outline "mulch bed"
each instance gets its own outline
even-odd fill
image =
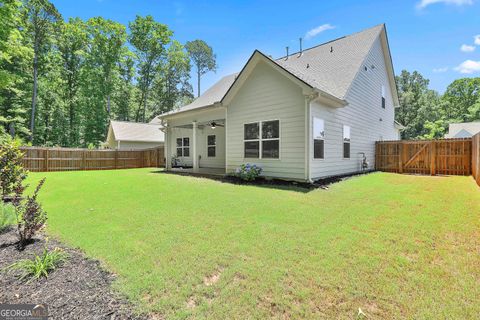
[[[136,315],[131,304],[117,293],[112,290],[111,283],[116,277],[101,268],[98,261],[86,258],[80,251],[66,247],[57,241],[50,239],[47,246],[51,249],[58,247],[64,249],[69,255],[69,259],[64,265],[50,273],[48,277],[30,281],[18,279],[18,274],[0,272],[0,302],[14,304],[24,303],[33,304],[42,303],[47,305],[50,319],[148,319],[147,315]],[[18,240],[15,233],[12,229],[0,234],[0,270],[20,259],[32,258],[34,253],[41,254],[45,245],[45,238],[40,234],[34,242],[26,247],[24,251],[18,251],[14,243]]]

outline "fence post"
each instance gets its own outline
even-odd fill
[[[435,175],[436,171],[435,164],[436,166],[436,141],[431,141],[431,150],[430,155],[431,157],[430,172],[432,176]]]
[[[44,161],[45,171],[48,172],[49,170],[49,150],[47,149],[45,149],[45,163]]]
[[[399,143],[398,157],[398,161],[399,173],[403,173],[403,151],[404,143],[402,142]]]
[[[82,170],[86,170],[86,152],[84,149],[82,152],[82,161],[81,166]]]
[[[118,165],[118,149],[115,149],[114,164],[114,168],[117,169]]]

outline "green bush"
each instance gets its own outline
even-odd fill
[[[0,232],[4,231],[6,228],[14,224],[16,220],[15,217],[15,211],[13,206],[4,203],[0,201]]]
[[[20,272],[20,279],[30,278],[33,279],[38,279],[42,277],[47,277],[54,270],[63,264],[68,258],[68,254],[59,248],[49,251],[46,245],[41,255],[35,255],[33,259],[24,259],[10,265],[4,271]]]
[[[20,141],[9,138],[2,141],[0,148],[0,184],[1,194],[3,198],[10,195],[14,192],[15,186],[22,183],[22,181],[26,178],[28,171],[23,168],[22,163],[23,152],[19,148]]]

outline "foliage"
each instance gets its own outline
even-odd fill
[[[243,164],[238,168],[235,171],[235,176],[245,181],[253,181],[259,177],[263,169],[255,164],[252,165],[248,163],[247,164]]]
[[[187,42],[185,46],[197,70],[197,96],[200,96],[200,82],[201,76],[210,71],[216,71],[217,67],[215,53],[214,55],[213,50],[204,40],[196,40]]]
[[[139,106],[136,112],[136,121],[145,121],[150,90],[154,80],[159,71],[160,64],[166,53],[166,45],[169,43],[173,33],[166,25],[154,21],[153,17],[149,15],[145,17],[136,16],[135,20],[128,25],[131,31],[129,39],[135,50],[135,53],[138,59],[139,71],[138,84],[141,95],[139,102]]]
[[[38,194],[45,181],[44,177],[38,184],[32,196],[27,196],[26,199],[23,199],[25,188],[21,182],[15,186],[15,194],[11,203],[14,204],[17,223],[17,231],[19,239],[19,249],[23,249],[31,240],[38,230],[39,231],[43,226],[47,219],[46,213],[37,200]]]
[[[443,137],[447,131],[449,123],[460,122],[476,121],[480,120],[480,78],[466,78],[456,80],[448,86],[444,94],[440,95],[435,91],[429,89],[429,81],[416,71],[411,73],[403,69],[400,75],[396,77],[400,103],[400,107],[396,111],[396,120],[407,128],[402,132],[402,138],[407,139],[430,139]]]
[[[189,83],[191,64],[183,45],[173,39],[173,33],[166,25],[158,23],[150,16],[136,18],[130,25],[130,31],[128,35],[125,25],[100,17],[95,17],[85,21],[79,18],[74,18],[64,21],[54,5],[47,0],[3,0],[0,6],[0,136],[9,135],[32,139],[33,145],[76,147],[85,147],[92,144],[96,147],[105,139],[110,120],[147,121],[160,113],[191,102],[192,89]]]
[[[3,198],[4,198],[14,192],[17,185],[22,183],[27,175],[27,171],[23,168],[22,164],[22,160],[23,154],[19,148],[19,141],[9,138],[8,138],[0,145],[0,182],[1,194]]]
[[[0,201],[0,233],[4,230],[15,223],[15,218],[14,209],[12,205],[4,203],[5,202]]]
[[[38,279],[42,277],[47,277],[50,273],[67,261],[68,257],[67,253],[61,249],[57,247],[52,250],[48,250],[47,248],[48,240],[45,246],[41,255],[34,254],[34,259],[23,259],[16,262],[8,266],[4,271],[20,272],[20,279],[32,278],[29,280]]]

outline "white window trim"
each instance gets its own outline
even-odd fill
[[[326,156],[326,152],[325,143],[326,131],[325,120],[319,117],[313,116],[312,117],[312,126],[311,124],[312,130],[312,141],[311,139],[312,146],[312,150],[311,154],[312,160],[317,162],[325,161]],[[316,118],[323,121],[324,129],[324,137],[321,139],[316,139],[314,134],[315,126],[315,118]],[[314,146],[315,140],[323,140],[324,142],[323,158],[315,158],[314,151]]]
[[[262,160],[269,161],[267,160],[277,161],[281,160],[281,129],[282,127],[280,119],[272,119],[270,120],[263,120],[243,123],[243,134],[245,137],[245,125],[250,124],[259,124],[259,138],[257,139],[243,139],[243,159],[246,160]],[[273,141],[278,139],[279,143],[279,157],[277,158],[263,158],[262,156],[263,150],[262,145],[262,141]],[[262,123],[265,122],[269,122],[272,121],[278,121],[279,123],[279,137],[277,138],[262,139]],[[245,157],[245,142],[256,142],[258,141],[259,143],[259,157],[257,158],[251,158]]]
[[[342,156],[343,160],[350,160],[352,157],[351,152],[351,139],[352,133],[351,126],[346,125],[342,125],[342,146],[341,144],[342,150]],[[348,143],[349,145],[349,153],[350,157],[346,158],[344,156],[344,143]],[[348,142],[345,142],[344,138],[345,132],[345,127],[347,127],[349,128],[350,138]]]
[[[217,145],[217,135],[215,134],[207,134],[206,138],[207,138],[206,144],[207,146],[206,154],[207,152],[207,158],[216,158],[217,156],[216,157],[217,151],[216,153],[217,147],[216,149]],[[208,148],[210,147],[215,147],[215,156],[209,156],[208,153]],[[209,145],[208,141],[208,137],[211,136],[215,136],[215,144],[213,145]]]
[[[181,158],[189,158],[191,157],[190,153],[191,145],[191,138],[189,137],[176,137],[175,142],[175,153],[178,158],[179,156],[178,156],[177,148],[178,149],[181,148],[182,150],[182,156],[180,156]],[[189,146],[184,146],[184,138],[188,138],[189,140]],[[184,149],[187,148],[189,149],[189,156],[184,156]],[[177,139],[181,139],[182,143],[182,146],[177,146]]]

